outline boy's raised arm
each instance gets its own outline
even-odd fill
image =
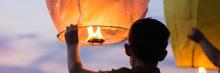
[[[68,53],[67,51],[68,61],[68,65],[69,73],[96,73],[93,71],[91,71],[83,68],[82,65],[80,58],[79,50],[78,46],[79,48],[78,42],[79,44],[78,33],[78,26],[76,25],[72,25],[72,24],[66,28],[65,37],[66,43],[67,45],[67,49]]]

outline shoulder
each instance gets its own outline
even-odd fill
[[[110,71],[101,71],[101,70],[97,72],[100,73],[130,73],[131,71],[129,68],[123,67],[118,69],[113,69]]]

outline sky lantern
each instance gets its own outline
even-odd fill
[[[79,29],[79,40],[81,45],[83,46],[87,46],[93,44],[93,45],[97,43],[100,44],[110,44],[119,43],[125,40],[126,40],[130,26],[132,25],[132,23],[138,19],[145,17],[145,16],[147,12],[148,0],[46,0],[46,3],[51,17],[54,24],[55,25],[58,32],[57,36],[59,40],[64,41],[65,41],[64,35],[66,27],[71,24],[75,24],[78,25]]]
[[[176,65],[182,67],[186,67],[199,68],[200,72],[201,73],[202,73],[206,70],[203,69],[208,69],[217,70],[217,67],[214,66],[205,54],[199,45],[195,43],[188,38],[187,37],[188,34],[190,34],[193,27],[197,28],[203,32],[210,42],[216,47],[220,50],[220,4],[220,0],[171,0],[165,0],[164,4],[165,8],[165,14],[166,22],[170,31],[171,31],[171,42],[174,54],[175,55]]]

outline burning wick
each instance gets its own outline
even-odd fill
[[[207,73],[206,69],[203,67],[199,67],[198,72],[199,73]]]
[[[96,32],[93,32],[93,28],[94,27],[90,26],[88,28],[87,26],[88,36],[88,37],[86,41],[93,44],[94,43],[100,43],[100,46],[105,40],[103,38],[100,27],[97,27]]]

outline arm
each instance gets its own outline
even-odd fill
[[[205,52],[209,58],[213,63],[215,66],[220,67],[220,53],[218,49],[217,51],[217,48],[212,45],[207,39],[204,39],[199,42],[199,43],[203,50],[204,52],[205,50]]]
[[[199,29],[194,28],[192,31],[192,33],[193,34],[189,35],[190,40],[191,39],[200,45],[205,53],[211,61],[215,66],[220,67],[220,52],[217,48],[213,46],[203,34],[203,33],[198,30]]]
[[[76,25],[71,25],[66,28],[65,37],[67,45],[67,49],[68,53],[67,51],[68,61],[68,65],[69,73],[96,73],[94,72],[83,68],[81,63],[80,58],[78,44],[79,43],[78,38],[78,26]]]

